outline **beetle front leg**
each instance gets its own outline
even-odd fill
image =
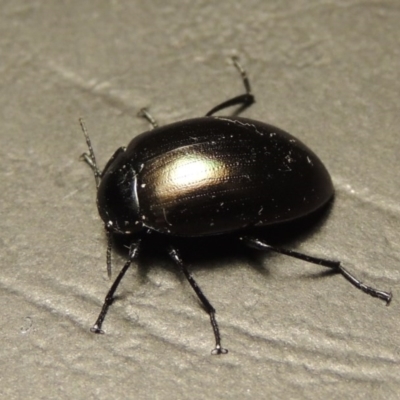
[[[102,308],[98,317],[94,325],[90,330],[94,333],[103,334],[102,325],[108,310],[113,301],[114,295],[122,279],[133,261],[138,255],[140,244],[140,238],[139,240],[131,244],[129,251],[128,259],[115,280],[108,292],[105,298]]]
[[[340,261],[325,259],[308,255],[291,250],[285,249],[278,247],[272,246],[260,239],[252,237],[245,236],[240,238],[247,246],[260,250],[269,250],[295,258],[300,259],[307,262],[326,267],[338,272],[355,287],[368,295],[384,300],[388,306],[392,298],[392,293],[377,289],[367,285],[362,282],[343,267]]]
[[[204,294],[191,274],[187,269],[184,264],[182,259],[177,249],[171,246],[169,249],[169,254],[172,259],[175,263],[180,269],[183,273],[203,305],[210,317],[210,319],[215,338],[216,344],[215,348],[212,350],[211,354],[214,355],[225,354],[229,351],[221,346],[221,339],[219,330],[217,322],[215,316],[216,311]]]

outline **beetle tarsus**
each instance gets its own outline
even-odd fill
[[[242,78],[243,83],[245,87],[246,93],[250,95],[251,93],[251,89],[250,82],[248,78],[246,70],[245,70],[239,62],[239,58],[237,56],[233,56],[232,59],[232,61],[234,65],[239,72]]]
[[[145,119],[151,124],[153,129],[158,127],[158,123],[157,122],[149,112],[147,108],[143,108],[138,112],[137,116]]]
[[[228,352],[228,350],[224,348],[223,349],[220,345],[216,345],[216,346],[211,352],[212,355],[214,355],[227,354]]]
[[[93,333],[99,334],[103,334],[105,333],[104,330],[100,329],[100,328],[97,324],[97,322],[91,329],[90,327],[90,331]]]
[[[359,280],[342,266],[340,262],[337,262],[337,268],[340,273],[354,286],[365,293],[370,295],[370,296],[378,298],[383,300],[386,302],[386,306],[390,304],[392,297],[392,293],[373,288],[365,284]]]

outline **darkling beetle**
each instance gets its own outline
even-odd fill
[[[245,93],[221,103],[209,111],[205,117],[186,120],[160,127],[145,108],[139,114],[150,122],[153,129],[134,138],[127,147],[118,148],[101,172],[98,168],[91,142],[81,118],[80,123],[85,136],[89,152],[80,156],[93,170],[97,191],[97,207],[105,226],[108,242],[106,259],[108,275],[111,276],[112,235],[125,235],[131,237],[128,259],[106,295],[101,312],[90,331],[103,334],[102,325],[117,288],[130,265],[138,256],[141,242],[155,232],[168,238],[185,237],[189,238],[238,233],[238,240],[255,249],[273,251],[325,267],[341,274],[357,288],[372,296],[390,303],[392,294],[365,285],[343,267],[340,262],[306,255],[295,251],[273,246],[264,240],[249,234],[246,228],[259,227],[272,227],[313,214],[324,207],[333,197],[334,191],[331,179],[324,165],[312,151],[296,138],[276,127],[257,121],[233,116],[227,117],[213,116],[217,112],[232,106],[239,106],[235,116],[255,102],[247,75],[235,57],[232,61],[240,74],[245,88]],[[175,244],[169,244],[168,254],[187,279],[209,315],[216,343],[211,354],[224,354],[228,351],[221,346],[221,339],[214,308],[204,294],[185,265]]]

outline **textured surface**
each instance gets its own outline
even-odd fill
[[[0,205],[2,234],[0,241],[2,268],[0,279],[1,361],[0,392],[9,399],[26,398],[122,399],[287,398],[397,398],[400,391],[400,246],[399,125],[400,8],[398,1],[248,1],[244,2],[134,1],[3,1],[0,19],[0,136],[2,201]],[[195,276],[217,310],[224,345],[230,352],[224,357],[211,357],[212,335],[208,319],[187,283],[182,280],[165,257],[148,257],[128,273],[103,328],[108,334],[99,337],[89,333],[109,284],[105,269],[105,237],[96,209],[93,177],[87,167],[77,160],[86,147],[77,119],[83,115],[102,166],[116,149],[149,126],[135,116],[140,107],[149,106],[161,124],[203,115],[214,105],[243,91],[235,69],[226,61],[231,54],[238,54],[248,71],[257,101],[243,116],[269,122],[297,136],[318,154],[332,175],[337,197],[329,216],[318,229],[290,246],[311,254],[340,259],[361,279],[394,293],[390,308],[354,289],[340,276],[321,274],[318,267],[284,257],[248,252],[196,258],[203,250],[191,253],[190,262]],[[116,255],[115,271],[124,260]]]

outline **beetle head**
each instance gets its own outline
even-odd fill
[[[99,213],[105,224],[107,230],[114,233],[125,234],[131,234],[139,232],[142,228],[142,223],[140,218],[139,205],[137,194],[137,174],[133,167],[129,164],[121,163],[112,163],[105,171],[100,183],[97,194],[97,204]]]

